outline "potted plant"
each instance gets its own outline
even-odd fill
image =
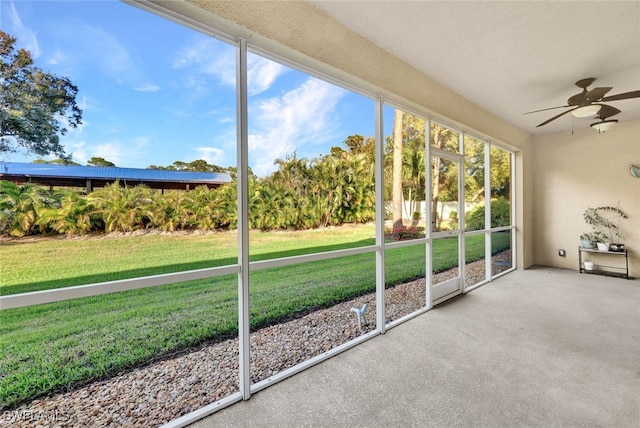
[[[580,235],[581,244],[582,248],[589,249],[593,249],[598,242],[604,242],[604,235],[598,232],[590,232]]]
[[[619,208],[607,206],[593,208],[588,208],[583,214],[586,223],[592,226],[593,232],[597,237],[598,249],[606,251],[624,251],[622,221],[628,217]]]

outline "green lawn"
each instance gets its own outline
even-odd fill
[[[122,370],[143,364],[157,357],[206,342],[237,336],[237,275],[220,277],[17,309],[0,311],[0,406],[5,409],[47,393],[112,375]],[[230,232],[201,235],[153,235],[115,238],[47,240],[0,246],[2,264],[0,293],[8,294],[235,263],[237,258],[235,233]],[[255,329],[375,290],[375,258],[372,253],[251,272],[251,328]],[[373,225],[312,231],[251,233],[251,260],[268,259],[373,244]],[[385,269],[389,285],[424,275],[424,246],[412,246],[387,251]],[[434,241],[436,271],[450,268],[457,246],[454,239]],[[482,257],[484,246],[482,236],[467,238],[468,262]],[[509,234],[494,234],[494,247],[496,251],[508,246]]]
[[[97,239],[52,239],[33,242],[26,240],[0,243],[0,257],[2,264],[0,279],[0,292],[4,295],[93,283],[234,264],[237,264],[237,234],[233,232],[216,232],[202,235],[194,234],[153,235],[112,237]],[[250,252],[252,261],[349,248],[374,244],[375,228],[369,224],[358,227],[348,227],[291,232],[274,232],[268,233],[253,230],[250,234]]]

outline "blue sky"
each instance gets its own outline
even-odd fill
[[[76,162],[83,164],[93,156],[103,157],[121,167],[145,168],[151,165],[168,165],[178,160],[186,162],[201,159],[223,167],[236,165],[235,47],[127,4],[116,1],[4,1],[0,3],[0,17],[3,30],[18,39],[17,47],[29,50],[33,54],[35,65],[55,75],[68,77],[79,89],[77,101],[83,112],[83,125],[62,137],[63,144]],[[251,53],[249,60],[249,163],[257,175],[266,175],[274,169],[273,161],[296,152],[299,157],[311,158],[328,153],[330,146],[339,146],[346,137],[353,134],[374,135],[374,102],[369,99]],[[0,161],[32,161],[38,156],[13,153],[0,155]]]

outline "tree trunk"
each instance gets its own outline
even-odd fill
[[[402,217],[403,193],[402,189],[402,179],[403,173],[402,169],[403,163],[402,153],[403,139],[403,111],[396,109],[394,117],[393,134],[393,169],[392,190],[393,202],[392,209],[393,229],[399,228],[403,226]]]
[[[440,185],[440,156],[435,156],[432,165],[432,231],[435,231],[439,229],[440,221],[438,210],[439,193]],[[436,125],[434,134],[433,145],[434,147],[442,148],[442,131],[440,127]]]

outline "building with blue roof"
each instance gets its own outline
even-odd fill
[[[231,176],[227,173],[197,172],[111,167],[86,166],[51,164],[7,162],[0,162],[0,179],[14,182],[19,184],[28,183],[49,186],[75,187],[86,188],[87,194],[97,187],[102,187],[117,181],[124,186],[131,186],[144,185],[152,189],[169,190],[189,190],[199,186],[206,186],[210,188],[216,188],[232,181]]]

